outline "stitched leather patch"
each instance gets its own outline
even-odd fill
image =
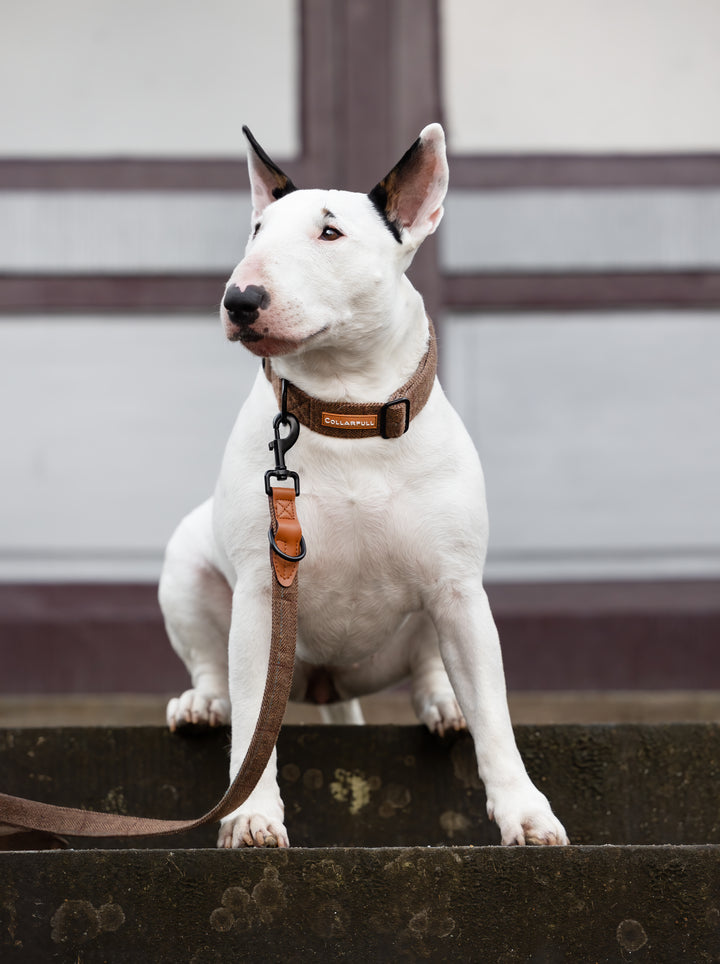
[[[295,493],[294,489],[276,486],[272,488],[270,503],[276,543],[281,551],[289,555],[296,556],[300,554],[302,533],[296,514]],[[293,584],[298,568],[298,563],[284,560],[271,551],[272,564],[279,583],[287,588]]]
[[[360,430],[375,429],[377,426],[377,415],[373,414],[367,414],[351,415],[339,413],[322,412],[321,419],[322,425],[330,428],[350,430]]]

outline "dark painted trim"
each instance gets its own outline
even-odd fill
[[[240,155],[236,158],[209,160],[120,158],[112,159],[0,159],[0,190],[41,191],[45,190],[100,191],[162,191],[247,190],[249,185],[244,157]],[[238,129],[238,144],[242,144],[242,133]]]
[[[301,0],[300,20],[301,40],[300,75],[300,116],[303,170],[296,175],[295,182],[299,187],[330,187],[340,185],[338,165],[337,124],[342,112],[339,87],[336,78],[338,50],[339,20],[343,6],[331,0]]]
[[[22,275],[0,276],[0,314],[35,314],[62,315],[66,313],[123,312],[213,312],[218,308],[227,278],[221,275],[185,275]]]
[[[508,687],[518,691],[565,689],[590,690],[657,690],[717,688],[720,684],[720,654],[716,645],[720,626],[720,584],[716,581],[686,581],[512,585],[489,587],[488,592],[501,636]]]
[[[720,272],[699,272],[581,272],[565,274],[517,273],[484,273],[443,276],[442,302],[446,309],[453,311],[566,311],[638,309],[715,309],[720,307]]]
[[[157,600],[157,587],[149,585],[116,584],[100,585],[0,585],[0,652],[8,667],[1,685],[5,692],[162,692],[187,686],[185,669],[170,648],[165,636]]]
[[[705,188],[720,187],[720,154],[634,155],[510,155],[456,156],[450,157],[450,184],[455,189],[590,189]],[[303,61],[304,94],[301,107],[303,144],[302,157],[277,160],[280,167],[291,172],[300,185],[343,186],[358,182],[357,190],[369,188],[365,181],[359,184],[367,158],[376,165],[381,142],[388,141],[387,156],[399,148],[397,130],[377,115],[377,90],[373,98],[365,87],[351,88],[348,96],[357,101],[360,114],[374,113],[375,128],[369,137],[367,125],[346,131],[355,153],[340,167],[337,154],[337,122],[348,128],[347,115],[337,105],[340,87],[332,78],[332,60],[323,44],[335,42],[332,10],[323,10],[326,0],[305,0],[304,4],[312,13],[305,29],[307,54],[317,62],[313,71]],[[62,190],[87,191],[139,190],[160,191],[248,190],[244,156],[233,158],[199,159],[178,158],[52,159],[0,159],[0,190]],[[417,108],[422,101],[410,98],[409,90],[418,84],[407,79],[398,92],[399,107],[405,121],[403,126],[416,133],[425,124],[441,118],[440,106]],[[384,90],[385,70],[377,72],[377,89]],[[424,26],[423,18],[411,19],[417,31]],[[323,70],[316,68],[320,56]],[[355,59],[362,59],[362,46]],[[354,46],[363,38],[354,36]]]
[[[579,188],[704,188],[720,186],[720,153],[694,154],[678,153],[674,154],[623,154],[601,155],[551,154],[522,154],[462,156],[453,156],[450,160],[450,183],[453,188],[516,190],[534,188],[554,188],[558,189]]]
[[[147,159],[135,158],[113,159],[44,159],[0,159],[0,190],[107,192],[121,191],[176,192],[249,191],[249,184],[245,155],[239,155],[235,158],[194,160],[190,159]],[[288,172],[304,186],[311,186],[316,180],[317,162],[301,157],[275,160],[279,167]]]
[[[444,121],[440,93],[441,77],[440,42],[441,19],[438,0],[397,0],[393,6],[397,45],[392,57],[392,81],[395,100],[395,115],[392,126],[395,152],[393,164],[397,162],[427,124]],[[411,281],[422,294],[428,313],[434,318],[437,332],[442,335],[442,279],[440,271],[437,236],[428,237],[418,252],[408,273]]]
[[[426,256],[421,249],[411,273],[424,296],[431,315],[437,315],[439,306],[454,312],[506,311],[511,312],[705,309],[720,309],[720,272],[525,274],[486,274],[438,276],[437,289],[433,284],[434,239],[428,239]],[[84,314],[99,312],[166,312],[171,313],[216,311],[226,280],[225,275],[0,275],[0,315],[41,313],[60,316],[70,312]]]
[[[375,95],[364,86],[352,86],[347,96],[357,102],[357,113],[367,123],[351,128],[338,102],[342,85],[333,76],[333,63],[325,43],[336,44],[333,10],[327,10],[325,0],[303,0],[312,15],[304,28],[306,51],[316,64],[312,71],[303,60],[302,157],[277,160],[302,185],[335,186],[369,189],[362,177],[368,161],[375,167],[385,141],[388,158],[399,150],[399,125],[389,125],[387,117],[378,117],[378,100],[385,91],[386,69],[378,69]],[[450,156],[450,182],[453,189],[516,190],[538,188],[560,189],[645,188],[720,188],[720,154],[634,155],[509,155]],[[112,191],[117,190],[179,191],[248,190],[244,156],[232,158],[200,159],[178,158],[40,159],[34,158],[0,159],[0,190],[34,190]],[[410,63],[397,93],[398,107],[408,133],[442,117],[436,94],[432,98],[438,106],[430,106],[427,98],[410,98],[410,90],[419,86]],[[344,127],[352,152],[345,164],[340,163],[337,141],[339,123]],[[362,36],[353,37],[352,49],[359,46],[355,57],[344,65],[348,71],[363,58]],[[422,31],[424,18],[411,19],[416,31]],[[373,115],[372,135],[368,136],[368,116]],[[415,58],[412,63],[426,67],[428,62]],[[392,62],[393,71],[399,72],[398,63]],[[320,56],[322,70],[316,66]]]
[[[393,6],[381,0],[348,0],[342,5],[343,13],[341,31],[338,38],[340,46],[336,80],[342,93],[342,111],[337,120],[337,134],[340,147],[340,183],[345,190],[368,192],[396,162],[392,130],[394,110],[391,74],[391,58],[394,51]]]
[[[393,9],[396,34],[398,41],[391,63],[395,114],[392,132],[394,138],[395,160],[399,160],[426,124],[444,121],[441,93],[441,21],[439,0],[394,0]]]
[[[565,690],[667,690],[720,688],[720,580],[693,581],[548,583],[489,585],[488,592],[501,638],[509,688],[519,691]],[[0,660],[3,667],[0,688],[4,693],[101,692],[166,693],[186,687],[185,672],[166,639],[154,584],[0,584]]]
[[[689,580],[639,580],[490,583],[487,588],[494,612],[501,618],[537,618],[549,615],[582,616],[589,619],[606,617],[609,613],[617,616],[630,615],[676,616],[684,614],[720,615],[720,579],[693,579]]]

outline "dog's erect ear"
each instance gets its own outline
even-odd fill
[[[242,130],[249,142],[248,163],[254,219],[258,217],[268,204],[296,190],[295,186],[288,176],[274,163],[259,144],[247,126],[243,126]]]
[[[369,193],[369,197],[398,242],[404,243],[408,240],[412,247],[417,247],[427,236],[435,231],[443,215],[443,202],[448,188],[448,169],[444,133],[440,124],[431,124],[423,129],[419,137],[389,174]]]

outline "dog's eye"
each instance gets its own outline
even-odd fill
[[[254,227],[252,237],[254,238],[258,233],[260,229],[262,223],[258,222],[254,225]]]
[[[320,235],[320,239],[324,240],[333,241],[338,239],[344,236],[341,231],[334,227],[327,225],[329,226],[325,226]]]

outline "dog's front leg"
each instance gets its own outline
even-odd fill
[[[269,587],[253,593],[247,580],[239,579],[233,598],[233,610],[229,643],[229,682],[232,718],[232,736],[230,774],[231,781],[239,770],[252,737],[259,714],[267,673],[272,625]],[[242,806],[222,820],[218,837],[218,846],[224,848],[276,846],[289,847],[289,841],[284,822],[284,808],[277,781],[275,749],[270,759],[257,785]]]
[[[477,589],[465,583],[444,588],[433,601],[432,612],[440,640],[440,649],[447,671],[475,744],[479,774],[486,788],[488,815],[498,824],[503,844],[567,844],[568,840],[564,828],[554,815],[547,799],[534,785],[528,776],[516,745],[508,708],[499,639],[486,594],[479,584]]]

